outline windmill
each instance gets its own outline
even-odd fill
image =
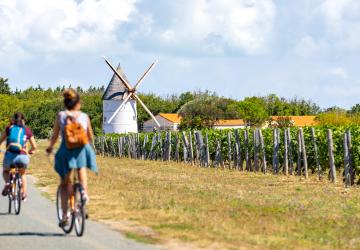
[[[145,78],[156,65],[157,61],[151,64],[139,79],[136,84],[132,87],[119,64],[116,70],[109,61],[104,57],[106,63],[112,70],[114,74],[103,96],[103,133],[127,133],[131,132],[138,133],[137,120],[137,111],[136,102],[138,101],[145,110],[160,128],[159,123],[151,112],[142,101],[136,93],[138,88]]]

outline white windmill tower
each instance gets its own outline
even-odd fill
[[[152,64],[150,66],[140,78],[134,87],[131,86],[120,66],[120,64],[116,70],[111,64],[105,57],[105,61],[112,70],[114,74],[103,96],[103,133],[127,133],[131,132],[136,133],[138,132],[137,119],[137,111],[136,100],[140,103],[147,112],[154,120],[160,128],[160,125],[153,114],[151,112],[141,100],[136,93],[138,87],[156,64],[156,61]]]

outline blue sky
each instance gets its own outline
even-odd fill
[[[71,84],[75,86],[106,85],[111,77],[111,72],[102,59],[103,54],[115,64],[121,63],[129,79],[134,82],[146,67],[157,58],[159,63],[140,88],[141,92],[152,92],[164,95],[190,90],[205,89],[216,91],[221,95],[241,99],[246,96],[274,93],[289,98],[297,96],[312,100],[324,108],[335,105],[348,108],[360,101],[360,75],[359,71],[360,41],[360,0],[204,0],[57,0],[0,0],[0,76],[8,78],[12,88],[23,88],[39,84],[45,87]]]

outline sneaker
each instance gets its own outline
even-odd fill
[[[64,227],[68,225],[69,225],[70,221],[69,223],[69,218],[70,217],[66,216],[62,219],[63,220],[59,222],[59,227]]]
[[[2,191],[2,196],[7,196],[9,192],[10,187],[10,183],[6,183]]]

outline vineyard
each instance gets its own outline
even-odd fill
[[[134,159],[150,160],[175,161],[203,167],[228,168],[243,171],[249,171],[278,174],[302,175],[307,179],[309,174],[317,174],[319,179],[328,178],[333,181],[343,178],[347,185],[354,184],[360,173],[360,127],[355,126],[351,127],[314,127],[277,129],[279,128],[226,130],[211,130],[172,132],[167,131],[151,133],[125,134],[115,134],[96,137],[95,146],[98,154],[120,157],[126,157]]]

